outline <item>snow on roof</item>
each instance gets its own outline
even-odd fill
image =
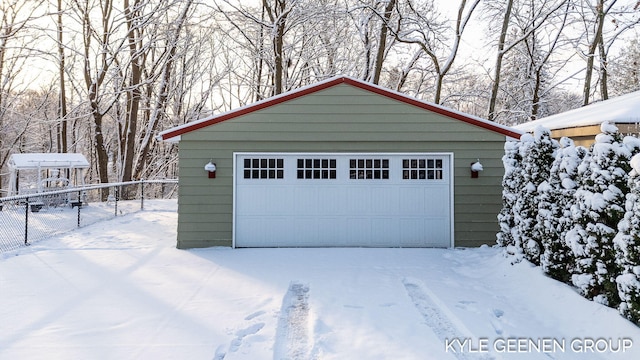
[[[522,131],[484,119],[436,104],[417,99],[390,89],[347,76],[336,76],[326,80],[271,97],[224,113],[186,123],[160,132],[157,136],[158,140],[173,142],[180,141],[182,134],[190,132],[259,110],[341,84],[346,84],[427,110],[499,133],[503,134],[508,137],[519,139],[522,134]]]
[[[23,169],[56,168],[89,168],[89,163],[83,154],[75,153],[21,153],[19,154],[12,154],[9,159],[8,164],[9,168],[18,170]]]
[[[613,123],[640,123],[640,91],[636,91],[631,93],[595,103],[565,112],[514,126],[514,128],[524,131],[529,132],[533,131],[539,125],[551,130],[595,125],[599,125],[605,121]]]

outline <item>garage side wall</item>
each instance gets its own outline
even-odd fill
[[[454,153],[454,246],[476,246],[495,243],[495,234],[498,229],[496,216],[501,206],[501,183],[504,169],[501,161],[505,137],[497,133],[347,85],[340,85],[182,135],[179,147],[180,180],[179,195],[178,248],[232,246],[233,196],[233,152],[381,152],[388,153],[427,152]],[[472,179],[470,175],[470,164],[479,159],[485,169],[478,178]],[[208,179],[204,166],[212,158],[218,169],[216,179]]]

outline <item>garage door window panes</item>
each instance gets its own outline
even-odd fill
[[[280,158],[262,158],[258,159],[254,158],[244,159],[244,179],[283,179],[284,175],[284,159]]]
[[[297,159],[297,179],[336,179],[336,159]]]
[[[434,180],[439,180],[443,179],[443,159],[426,159],[422,158],[420,159],[403,159],[403,179],[411,179]]]
[[[389,179],[389,159],[350,159],[350,179]]]

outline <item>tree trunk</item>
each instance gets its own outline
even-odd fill
[[[121,181],[126,182],[132,180],[135,154],[139,106],[141,99],[141,92],[142,66],[142,53],[139,44],[142,41],[139,36],[140,29],[134,25],[135,18],[138,14],[137,8],[139,4],[139,0],[135,0],[132,8],[129,3],[129,0],[124,0],[124,10],[127,26],[127,38],[130,56],[130,70],[131,72],[126,97],[125,124],[121,138],[124,139],[124,154],[122,154],[122,176]],[[135,195],[130,188],[125,188],[122,195],[126,199],[130,199]]]
[[[395,90],[402,93],[402,89],[405,84],[408,77],[409,73],[411,70],[415,65],[420,58],[421,54],[422,54],[422,50],[418,50],[420,51],[415,52],[412,58],[408,63],[403,69],[399,76],[399,78],[397,82]]]
[[[87,91],[88,100],[91,111],[91,117],[93,121],[93,145],[97,159],[98,176],[101,183],[109,183],[108,170],[108,155],[105,144],[103,129],[103,115],[100,110],[99,89],[105,77],[108,70],[107,54],[106,47],[110,33],[107,25],[110,20],[110,13],[112,4],[110,0],[105,2],[103,9],[104,10],[102,21],[104,26],[100,45],[103,50],[101,55],[97,73],[95,75],[91,65],[91,44],[93,37],[91,19],[88,8],[79,9],[82,13],[82,17],[84,48],[84,61],[83,74]],[[101,195],[102,201],[106,201],[109,194],[109,188],[103,188]]]
[[[261,83],[262,81],[262,76],[264,61],[262,54],[264,49],[264,26],[261,22],[259,25],[260,29],[259,31],[258,48],[259,53],[257,57],[258,61],[257,71],[255,83],[256,87],[255,102],[259,101],[263,99]],[[264,22],[265,16],[265,8],[263,5],[261,13],[261,21]]]
[[[4,67],[5,52],[6,46],[7,36],[5,36],[5,33],[0,33],[0,77],[2,76]],[[4,89],[0,88],[0,108],[4,107]],[[2,153],[4,146],[3,142],[4,142],[2,137],[0,137],[0,156]],[[2,171],[0,171],[0,194],[3,188],[2,175]],[[0,129],[3,124],[3,117],[0,113]],[[4,160],[0,165],[0,170],[1,170],[4,165]],[[7,27],[7,33],[10,31]],[[1,26],[5,24],[0,23]]]
[[[67,135],[67,102],[66,97],[65,74],[65,58],[63,42],[62,5],[62,0],[58,0],[57,3],[58,8],[57,25],[59,65],[59,122],[60,120],[59,126],[60,130],[58,136],[58,147],[60,152],[65,153],[68,151]]]
[[[602,35],[599,42],[600,62],[600,85],[602,100],[608,100],[608,68],[607,70],[608,65],[607,54],[605,49]]]
[[[434,101],[437,105],[441,103],[441,97],[443,82],[445,75],[440,73],[437,75],[436,82],[436,89],[434,97]]]
[[[94,145],[97,158],[97,166],[100,183],[109,183],[108,174],[108,156],[104,142],[104,139],[102,125],[103,116],[99,111],[99,107],[97,101],[97,90],[94,82],[89,93],[89,98],[94,126]],[[108,189],[102,189],[101,197],[102,201],[106,201],[108,194]]]
[[[275,32],[273,40],[274,58],[274,70],[273,81],[274,89],[272,95],[277,95],[283,93],[283,83],[284,63],[285,63],[283,51],[287,16],[290,11],[286,9],[286,0],[276,0],[273,10],[269,5],[267,0],[262,0],[263,10],[266,10],[270,20],[275,28]]]
[[[502,62],[504,55],[505,42],[513,5],[513,0],[508,0],[502,25],[498,46],[498,51],[495,68],[494,78],[489,105],[488,120],[494,121],[495,117],[495,111],[500,83],[500,77]]]
[[[535,72],[535,83],[532,95],[532,105],[530,119],[532,121],[537,119],[540,108],[540,93],[542,84],[542,71],[539,67]]]
[[[605,15],[604,10],[604,0],[599,0],[596,9],[597,12],[596,17],[597,25],[593,40],[590,44],[587,56],[587,60],[584,86],[583,91],[583,106],[588,105],[590,101],[592,76],[594,63],[595,52],[599,43],[600,43],[602,36]]]
[[[276,25],[276,35],[274,45],[274,53],[275,57],[274,60],[275,62],[274,95],[282,94],[283,90],[283,86],[284,56],[283,51],[284,23],[284,19],[280,19]]]
[[[383,21],[380,30],[380,34],[377,52],[373,77],[373,84],[379,84],[379,82],[386,52],[386,43],[389,27],[389,22],[392,15],[393,8],[395,7],[396,1],[394,0],[389,0],[385,9]]]

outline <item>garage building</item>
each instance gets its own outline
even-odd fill
[[[248,247],[445,247],[493,244],[498,227],[496,217],[501,207],[501,182],[504,171],[501,159],[506,139],[518,139],[522,132],[348,77],[336,77],[228,112],[163,131],[158,137],[165,141],[179,141],[178,248],[221,246]]]
[[[638,137],[640,133],[640,90],[594,103],[578,108],[514,126],[515,129],[531,133],[539,126],[549,129],[552,137],[558,140],[562,137],[570,137],[576,145],[588,147],[595,143],[595,138],[601,131],[601,124],[606,121],[615,125],[624,136],[630,135]]]

